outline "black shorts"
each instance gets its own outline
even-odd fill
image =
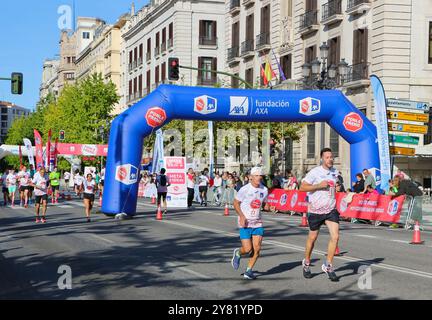
[[[29,190],[29,186],[20,186],[19,190],[20,192],[24,192],[25,190]]]
[[[320,214],[308,213],[308,215],[307,215],[309,227],[311,231],[316,231],[320,229],[321,225],[325,224],[325,221],[330,221],[334,222],[339,223],[339,212],[335,209],[333,209],[330,213],[326,214]]]
[[[59,185],[55,186],[51,185],[52,190],[54,191],[59,190]]]
[[[32,186],[28,186],[28,188],[29,192],[33,192],[34,191],[34,187]]]
[[[163,201],[166,201],[167,193],[168,192],[158,192],[157,195],[157,203],[160,204],[162,198]]]
[[[35,203],[37,204],[41,204],[43,200],[44,201],[48,201],[48,196],[49,195],[45,194],[40,196],[35,196]]]
[[[83,194],[83,198],[86,199],[90,200],[90,201],[94,202],[95,196],[94,194],[84,193]]]
[[[2,188],[2,192],[4,193],[8,193],[8,188],[3,186]]]
[[[199,186],[199,191],[200,193],[205,192],[209,191],[208,190],[208,187],[204,186]]]

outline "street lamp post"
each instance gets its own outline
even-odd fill
[[[337,73],[338,71],[342,85],[348,72],[348,65],[345,61],[345,59],[341,59],[338,66],[332,64],[328,66],[328,61],[329,45],[324,41],[320,48],[320,53],[322,62],[317,58],[310,62],[302,65],[303,85],[303,89],[314,90],[327,90],[336,88],[338,84],[337,81]],[[321,149],[325,148],[325,127],[323,122],[321,125]],[[319,70],[321,65],[321,71]]]

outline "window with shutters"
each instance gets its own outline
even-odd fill
[[[217,22],[215,21],[204,20],[200,20],[199,25],[199,44],[202,45],[216,45],[217,43]]]
[[[313,61],[316,57],[316,45],[312,46],[311,46],[305,49],[305,63],[309,63]]]
[[[151,73],[149,69],[146,74],[146,88],[147,94],[149,94],[151,90]]]
[[[169,25],[168,32],[169,30],[168,35],[168,48],[172,48],[173,46],[173,23],[170,23]]]
[[[239,80],[237,78],[231,77],[231,87],[234,88],[239,88]],[[234,74],[237,76],[239,76],[239,74],[237,73]]]
[[[209,71],[199,71],[198,74],[198,85],[214,85],[216,82],[217,77],[216,74]],[[207,70],[217,70],[217,58],[211,57],[200,57],[199,56],[198,61],[199,68]]]
[[[162,39],[161,48],[161,52],[165,52],[166,50],[166,28],[163,28],[162,33]]]
[[[308,125],[307,126],[307,158],[315,158],[315,124],[310,124]]]
[[[270,5],[267,5],[261,8],[260,33],[261,32],[257,37],[256,42],[257,47],[259,47],[263,45],[270,44]]]
[[[339,136],[337,132],[332,128],[330,128],[330,148],[332,151],[334,158],[339,157]]]
[[[151,58],[151,38],[148,38],[147,41],[147,48],[146,57],[146,61],[149,61]]]
[[[162,63],[161,68],[161,80],[163,83],[166,79],[166,63],[164,63],[166,62]]]
[[[138,65],[141,65],[143,62],[143,44],[140,44],[139,47],[139,52]]]
[[[429,21],[429,37],[428,54],[428,63],[431,64],[432,64],[432,21]]]
[[[348,74],[347,81],[355,81],[363,79],[367,79],[369,75],[368,70],[368,29],[358,29],[353,31],[353,64]]]
[[[158,32],[156,33],[155,46],[155,56],[158,56],[160,52],[159,42],[160,40],[160,33]]]
[[[246,82],[253,86],[254,84],[254,79],[253,68],[248,68],[250,69],[246,69],[245,74],[245,78]]]
[[[129,80],[129,89],[128,93],[129,91],[129,96],[133,94],[133,90],[132,85],[133,87],[133,81],[131,80]],[[129,99],[130,101],[130,98]]]
[[[143,85],[142,80],[142,76],[141,74],[138,78],[138,96],[141,97],[142,97],[143,90],[141,89],[143,89],[142,86]]]
[[[292,77],[292,55],[290,54],[283,56],[280,59],[280,63],[281,67],[286,79],[291,79]]]
[[[338,66],[338,65],[340,61],[340,37],[336,37],[331,39],[330,39],[328,43],[329,43],[328,62],[328,66],[331,66],[332,64],[336,66]]]

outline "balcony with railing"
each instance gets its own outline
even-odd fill
[[[242,0],[242,4],[246,6],[249,6],[254,4],[255,2],[255,0]]]
[[[315,32],[319,30],[318,17],[318,12],[319,11],[315,10],[313,11],[309,11],[302,15],[300,15],[300,24],[299,31],[301,34],[303,36],[307,34]]]
[[[217,81],[218,80],[214,77],[210,75],[210,76],[204,74],[202,75],[197,77],[197,85],[200,86],[212,86],[216,85]]]
[[[143,63],[143,58],[141,57],[139,57],[137,63],[137,67],[141,66]]]
[[[241,43],[241,57],[245,58],[252,57],[255,55],[254,48],[254,41],[253,39],[249,39]]]
[[[155,46],[154,53],[155,58],[159,58],[160,52],[160,46],[157,46],[156,48]]]
[[[168,43],[167,48],[168,46],[168,50],[172,50],[173,48],[173,38],[169,38],[171,39],[168,39]]]
[[[240,12],[240,0],[231,0],[230,3],[230,8],[229,12],[232,16],[233,15]]]
[[[369,86],[370,85],[369,74],[369,63],[365,62],[361,62],[361,63],[354,64],[348,67],[348,72],[346,76],[343,80],[344,85],[348,88],[353,88]]]
[[[164,54],[166,53],[167,48],[167,44],[168,43],[165,42],[161,43],[161,53]]]
[[[358,15],[363,14],[370,10],[370,9],[372,5],[370,0],[348,0],[347,8],[346,13],[350,15]]]
[[[208,36],[200,36],[199,39],[199,45],[202,46],[217,46],[217,39],[216,37]]]
[[[270,39],[270,33],[266,32],[265,32],[256,36],[256,50],[259,51],[271,50]]]
[[[329,0],[329,2],[323,5],[322,6],[322,17],[321,22],[325,25],[330,25],[339,22],[343,20],[342,7],[342,0]]]
[[[232,63],[240,62],[239,47],[240,46],[233,46],[235,47],[228,48],[227,53],[227,60],[229,64],[234,64]]]

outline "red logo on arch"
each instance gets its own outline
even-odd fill
[[[352,112],[345,116],[345,117],[343,121],[343,126],[344,124],[345,129],[351,132],[355,132],[360,131],[363,127],[363,120],[360,115],[354,112]]]
[[[196,102],[196,110],[199,112],[203,110],[205,106],[205,101],[202,99],[198,99]]]
[[[160,126],[166,121],[167,117],[165,112],[166,111],[159,107],[153,107],[148,110],[145,116],[148,125],[154,128]]]
[[[303,100],[301,104],[301,109],[303,113],[304,111],[304,113],[308,111],[309,109],[309,102],[307,100]]]
[[[127,169],[125,168],[119,168],[118,173],[118,180],[122,181],[126,179],[128,172],[127,174]]]

